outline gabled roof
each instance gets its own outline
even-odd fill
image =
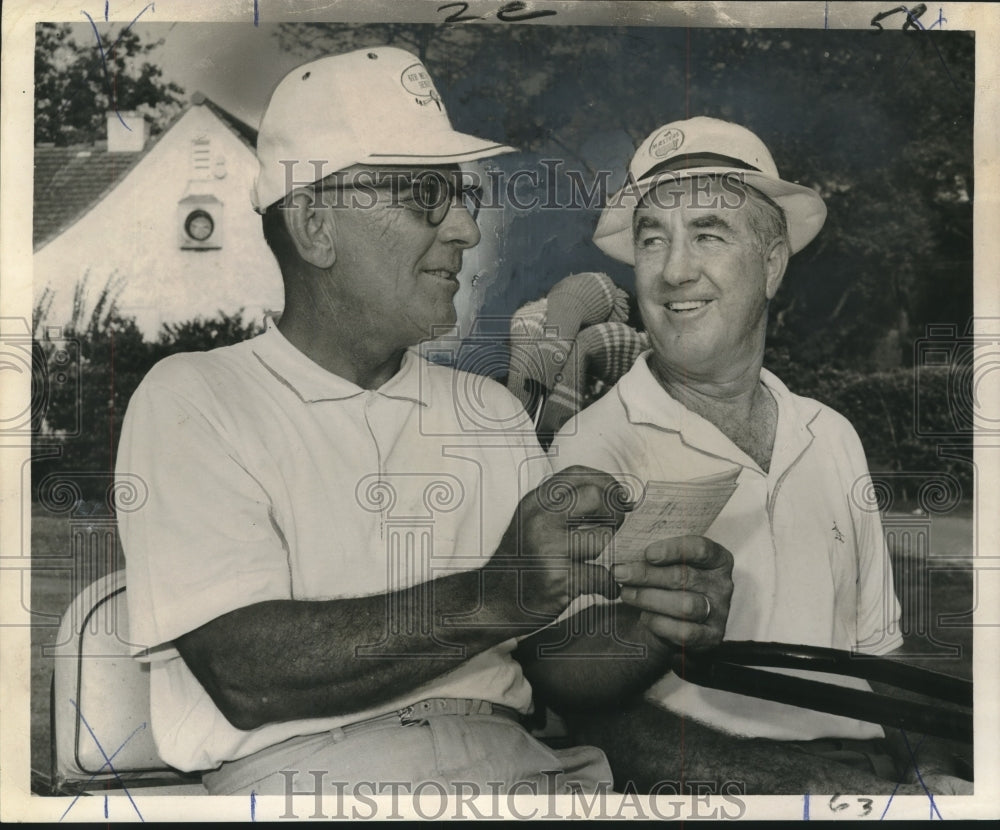
[[[104,198],[149,152],[192,106],[205,105],[253,152],[258,132],[200,93],[195,93],[190,102],[166,127],[160,134],[148,140],[141,152],[109,153],[106,149],[88,146],[57,147],[37,145],[34,149],[34,177],[33,250],[38,250],[71,226]]]
[[[224,123],[235,133],[251,151],[255,151],[258,131],[234,116],[200,92],[195,92],[192,97],[192,104],[206,106]]]
[[[40,146],[35,148],[34,183],[33,245],[35,251],[65,230],[105,196],[148,152],[155,141],[150,140],[143,151],[135,153],[109,153],[101,149],[81,146],[63,147]]]

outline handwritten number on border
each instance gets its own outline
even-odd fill
[[[515,13],[523,11],[527,8],[527,4],[519,0],[515,0],[506,4],[497,10],[497,18],[502,21],[507,22],[518,22],[556,14],[555,10],[525,11],[525,13],[515,15]]]
[[[463,14],[469,9],[469,3],[465,2],[454,2],[442,5],[438,7],[437,11],[441,12],[447,9],[458,7],[459,11],[452,13],[445,18],[445,23],[454,23],[482,19],[479,16]]]
[[[852,801],[860,806],[860,817],[868,816],[872,812],[873,800],[869,798],[859,797],[852,798],[843,796],[840,794],[836,794],[829,799],[828,806],[831,812],[839,812],[850,809]]]
[[[921,3],[916,6],[911,10],[905,6],[901,6],[879,13],[872,18],[870,25],[876,28],[875,34],[880,34],[884,27],[879,22],[886,18],[899,13],[903,13],[906,17],[902,25],[902,30],[905,31],[911,28],[915,30],[924,30],[923,25],[918,22],[920,17],[927,11],[926,5]]]
[[[513,0],[504,4],[496,10],[496,18],[503,22],[518,22],[555,15],[557,11],[551,10],[540,10],[534,11],[528,10],[527,4],[521,0]],[[450,9],[458,9],[445,17],[445,23],[457,23],[484,19],[483,16],[466,14],[469,9],[470,3],[466,2],[452,2],[441,5],[437,9],[438,13]]]

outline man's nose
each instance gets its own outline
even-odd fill
[[[684,242],[678,242],[670,246],[663,264],[661,275],[663,280],[670,285],[679,285],[691,281],[697,280],[697,276],[695,264],[695,258],[688,244]]]
[[[442,241],[454,244],[462,248],[470,248],[475,246],[481,241],[481,234],[478,226],[461,197],[456,196],[445,218],[439,227],[439,235]]]

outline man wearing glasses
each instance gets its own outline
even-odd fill
[[[279,322],[254,340],[205,353],[173,356],[153,368],[130,402],[119,453],[118,471],[141,476],[150,490],[145,504],[119,517],[126,559],[132,637],[151,664],[152,730],[163,759],[182,770],[200,770],[211,793],[409,792],[424,782],[450,793],[592,791],[612,781],[604,754],[588,746],[553,752],[520,725],[537,683],[553,701],[566,693],[585,706],[641,688],[665,670],[676,644],[713,646],[723,634],[731,589],[729,552],[698,537],[654,543],[629,584],[591,563],[625,510],[611,477],[583,468],[552,473],[520,404],[498,384],[427,362],[410,348],[457,319],[453,302],[464,254],[481,236],[464,199],[470,195],[457,165],[512,149],[454,131],[426,70],[414,55],[394,48],[378,47],[315,61],[290,72],[274,92],[260,127],[254,204],[283,275],[286,303]],[[620,593],[616,637],[573,636],[573,618],[543,631],[556,660],[541,659],[534,633],[555,620],[577,595]]]

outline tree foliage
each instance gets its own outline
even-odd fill
[[[39,23],[36,28],[35,53],[35,142],[65,146],[82,143],[90,144],[106,137],[106,112],[135,110],[149,117],[152,134],[158,133],[181,108],[184,91],[177,83],[162,80],[162,69],[144,58],[156,49],[163,41],[144,43],[136,33],[126,28],[117,33],[95,34],[89,43],[76,42],[69,24]]]
[[[261,332],[259,323],[243,320],[243,310],[163,326],[156,341],[145,340],[133,317],[121,315],[116,302],[124,280],[114,274],[107,279],[92,308],[85,307],[86,279],[76,286],[73,320],[61,329],[58,341],[50,340],[40,318],[36,317],[33,363],[33,444],[37,460],[32,463],[32,476],[35,487],[52,469],[59,469],[61,476],[74,481],[85,499],[103,500],[114,466],[117,446],[127,405],[138,384],[157,361],[177,352],[203,351],[245,340]],[[36,303],[36,314],[44,309],[44,302]]]

